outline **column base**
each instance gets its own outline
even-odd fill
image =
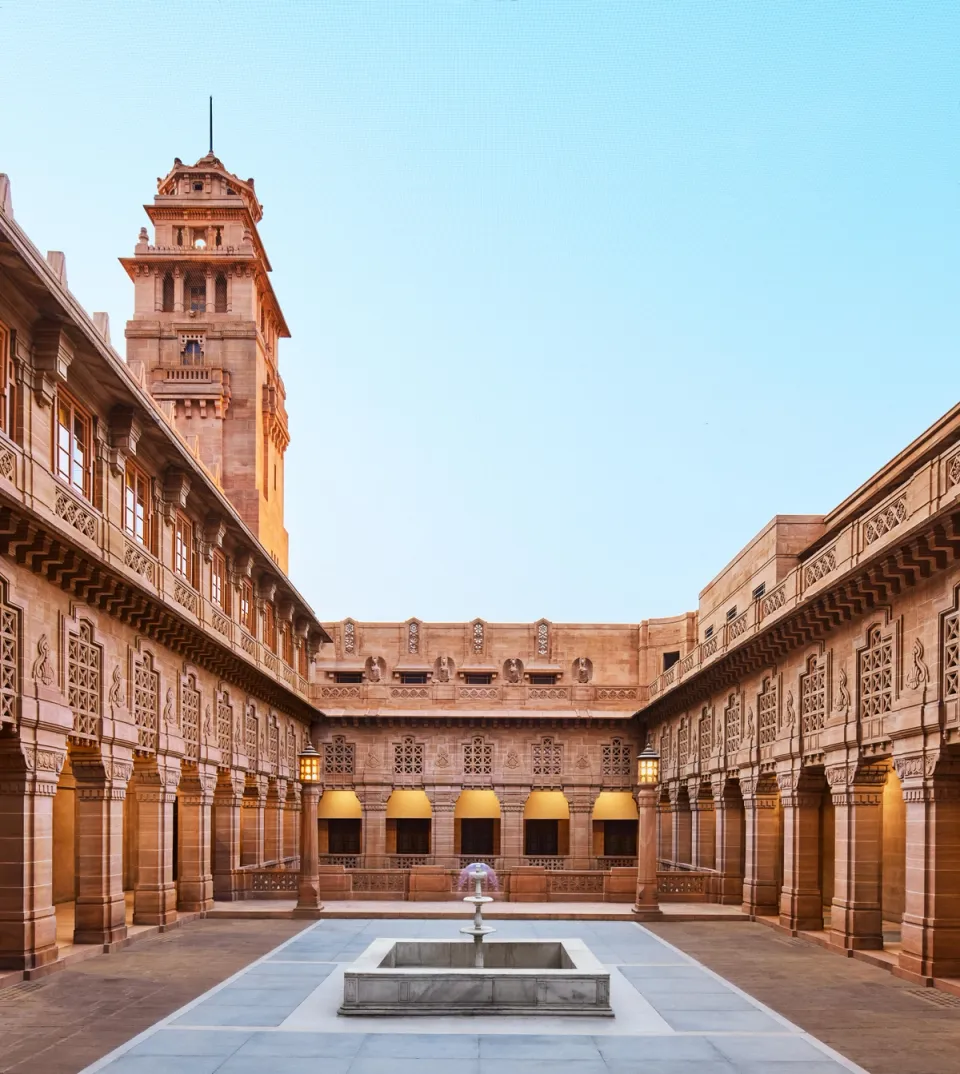
[[[112,944],[125,939],[127,935],[124,901],[88,902],[77,900],[75,912],[76,916],[73,940],[74,944]]]
[[[850,951],[859,950],[883,950],[882,919],[880,907],[862,910],[841,906],[834,902],[831,909],[832,926],[829,935],[831,945]]]
[[[300,919],[319,920],[323,915],[324,908],[322,904],[316,907],[296,907],[292,912],[293,919]]]
[[[176,899],[176,890],[171,887],[160,892],[135,890],[133,924],[138,925],[149,925],[168,926],[177,920]]]
[[[635,905],[631,910],[631,918],[635,921],[653,921],[662,920],[664,916],[662,910],[658,907],[653,908],[645,907],[639,907]]]

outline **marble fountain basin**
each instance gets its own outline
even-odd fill
[[[483,942],[484,967],[474,967],[475,947],[472,941],[385,939],[375,940],[356,961],[345,968],[343,1002],[338,1012],[343,1015],[540,1014],[612,1017],[609,973],[580,939]]]

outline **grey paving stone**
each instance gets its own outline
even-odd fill
[[[325,1058],[320,1067],[316,1058],[241,1056],[237,1055],[228,1059],[224,1065],[218,1068],[216,1074],[268,1074],[308,1074],[348,1074],[352,1061],[348,1058]],[[169,1074],[180,1074],[173,1071]]]
[[[716,1032],[745,1033],[790,1034],[790,1030],[780,1022],[764,1013],[755,1009],[738,1011],[683,1010],[659,1010],[659,1014],[673,1029],[683,1032],[699,1032],[712,1033]]]
[[[212,1032],[197,1030],[161,1029],[151,1035],[131,1049],[127,1054],[131,1056],[230,1056],[250,1038],[249,1032]]]
[[[526,1059],[512,1058],[504,1060],[481,1060],[479,1066],[479,1074],[608,1074],[608,1067],[600,1057],[593,1059],[580,1059],[569,1061],[562,1061],[554,1059]]]
[[[825,1057],[820,1061],[805,1061],[780,1063],[776,1062],[745,1063],[739,1064],[735,1067],[737,1074],[849,1074],[849,1069]]]
[[[740,1069],[721,1059],[715,1060],[650,1059],[643,1056],[642,1044],[638,1044],[638,1058],[631,1060],[607,1060],[606,1067],[608,1074],[740,1074]]]
[[[502,1058],[517,1059],[524,1058],[562,1061],[585,1060],[598,1058],[600,1054],[596,1040],[590,1036],[560,1035],[553,1036],[501,1034],[497,1035],[483,1035],[479,1036],[480,1058],[484,1060]]]
[[[658,1012],[686,1010],[691,1011],[747,1011],[756,1012],[757,1008],[751,1001],[731,991],[717,992],[650,992],[640,989],[641,993]]]
[[[641,1057],[649,1061],[680,1060],[701,1062],[710,1061],[717,1062],[725,1058],[706,1037],[688,1036],[645,1036],[599,1036],[594,1039],[601,1055],[606,1062],[625,1060],[634,1061]]]
[[[480,1074],[480,1061],[476,1059],[458,1059],[454,1069],[449,1059],[420,1059],[416,1058],[358,1057],[351,1062],[348,1074]],[[499,1074],[506,1074],[506,1070],[501,1067]],[[276,1074],[283,1074],[282,1069]]]
[[[262,1057],[319,1058],[354,1058],[365,1040],[363,1033],[305,1033],[301,1032],[279,1033],[254,1032],[235,1054],[239,1056]]]
[[[799,1035],[791,1034],[776,1037],[744,1036],[735,1035],[725,1036],[718,1035],[707,1038],[716,1049],[741,1070],[746,1064],[760,1065],[764,1070],[774,1063],[791,1067],[798,1062],[822,1062],[827,1059],[821,1051]]]
[[[682,978],[638,976],[634,971],[637,967],[625,966],[619,968],[619,972],[640,992],[645,995],[664,994],[689,994],[693,992],[723,994],[730,994],[731,991],[725,983],[704,973],[699,973]]]
[[[176,1019],[173,1025],[196,1026],[220,1026],[224,1027],[241,1026],[255,1027],[270,1026],[279,1026],[289,1015],[296,1005],[287,1005],[282,1007],[264,1006],[257,1007],[209,1006],[202,1004]]]
[[[357,1054],[361,1057],[431,1058],[470,1059],[479,1057],[479,1036],[469,1034],[422,1034],[411,1033],[407,1034],[367,1034]]]
[[[219,1069],[224,1060],[221,1056],[211,1056],[175,1057],[154,1055],[150,1056],[121,1056],[104,1068],[104,1074],[174,1074],[212,1074]],[[38,1071],[43,1068],[37,1066]]]

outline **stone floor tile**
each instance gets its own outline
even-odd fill
[[[214,1033],[198,1030],[161,1029],[147,1037],[129,1051],[127,1055],[182,1056],[231,1055],[249,1039],[251,1034],[247,1032],[220,1032]]]
[[[786,1066],[799,1062],[821,1062],[827,1057],[811,1043],[799,1035],[766,1036],[732,1035],[714,1035],[709,1038],[711,1044],[726,1058],[736,1066],[748,1063],[768,1066],[774,1063]]]
[[[202,1004],[175,1019],[172,1024],[176,1026],[254,1027],[267,1027],[280,1025],[289,1015],[296,1005],[286,1005],[282,1007],[262,1006],[254,1008]]]
[[[789,1029],[777,1020],[759,1010],[724,1011],[692,1009],[694,1010],[659,1010],[659,1014],[673,1029],[683,1032],[699,1032],[712,1033],[717,1032],[779,1034],[788,1033]]]
[[[520,1058],[541,1059],[551,1059],[559,1061],[585,1060],[599,1057],[600,1053],[595,1039],[589,1036],[563,1035],[550,1036],[538,1035],[502,1034],[498,1035],[483,1035],[479,1036],[480,1058],[485,1060],[501,1058],[516,1059]]]
[[[717,992],[650,992],[642,989],[638,989],[647,1001],[659,1012],[663,1014],[668,1011],[744,1011],[757,1012],[756,1006],[748,999],[732,991]]]
[[[639,1056],[651,1061],[670,1060],[704,1062],[719,1062],[724,1058],[706,1037],[692,1036],[648,1036],[598,1036],[593,1038],[604,1061],[636,1060]]]
[[[365,1040],[363,1033],[306,1033],[302,1032],[280,1033],[254,1032],[236,1052],[237,1056],[263,1057],[318,1058],[354,1058]]]
[[[642,1043],[638,1043],[637,1058],[629,1059],[606,1060],[606,1067],[608,1074],[740,1074],[741,1068],[735,1067],[725,1060],[650,1059],[644,1056]]]
[[[563,1061],[555,1059],[511,1058],[505,1059],[488,1059],[479,1061],[479,1074],[608,1074],[608,1067],[600,1057],[593,1059],[578,1059]]]
[[[348,1074],[480,1074],[480,1059],[457,1059],[454,1068],[450,1059],[429,1059],[374,1057],[357,1057],[351,1063]],[[507,1074],[507,1070],[501,1066],[498,1074]],[[283,1074],[282,1067],[276,1074]],[[315,1070],[314,1074],[321,1074]]]
[[[479,1036],[470,1034],[410,1034],[366,1034],[358,1053],[359,1057],[437,1058],[466,1059],[479,1058]]]
[[[224,1061],[222,1056],[209,1056],[175,1057],[155,1056],[120,1056],[104,1068],[103,1074],[215,1074]]]
[[[351,1058],[324,1058],[321,1066],[316,1058],[282,1057],[265,1057],[235,1055],[227,1060],[222,1066],[217,1068],[216,1074],[348,1074],[352,1062]],[[172,1070],[169,1074],[180,1074]]]
[[[735,1069],[738,1074],[849,1074],[849,1068],[825,1057],[818,1061],[746,1063],[737,1064]]]

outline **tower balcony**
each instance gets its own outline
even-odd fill
[[[149,372],[149,383],[151,394],[160,403],[172,403],[177,413],[189,418],[195,416],[202,418],[210,416],[222,418],[226,415],[231,397],[231,373],[226,369],[201,365],[184,366],[156,366]]]

